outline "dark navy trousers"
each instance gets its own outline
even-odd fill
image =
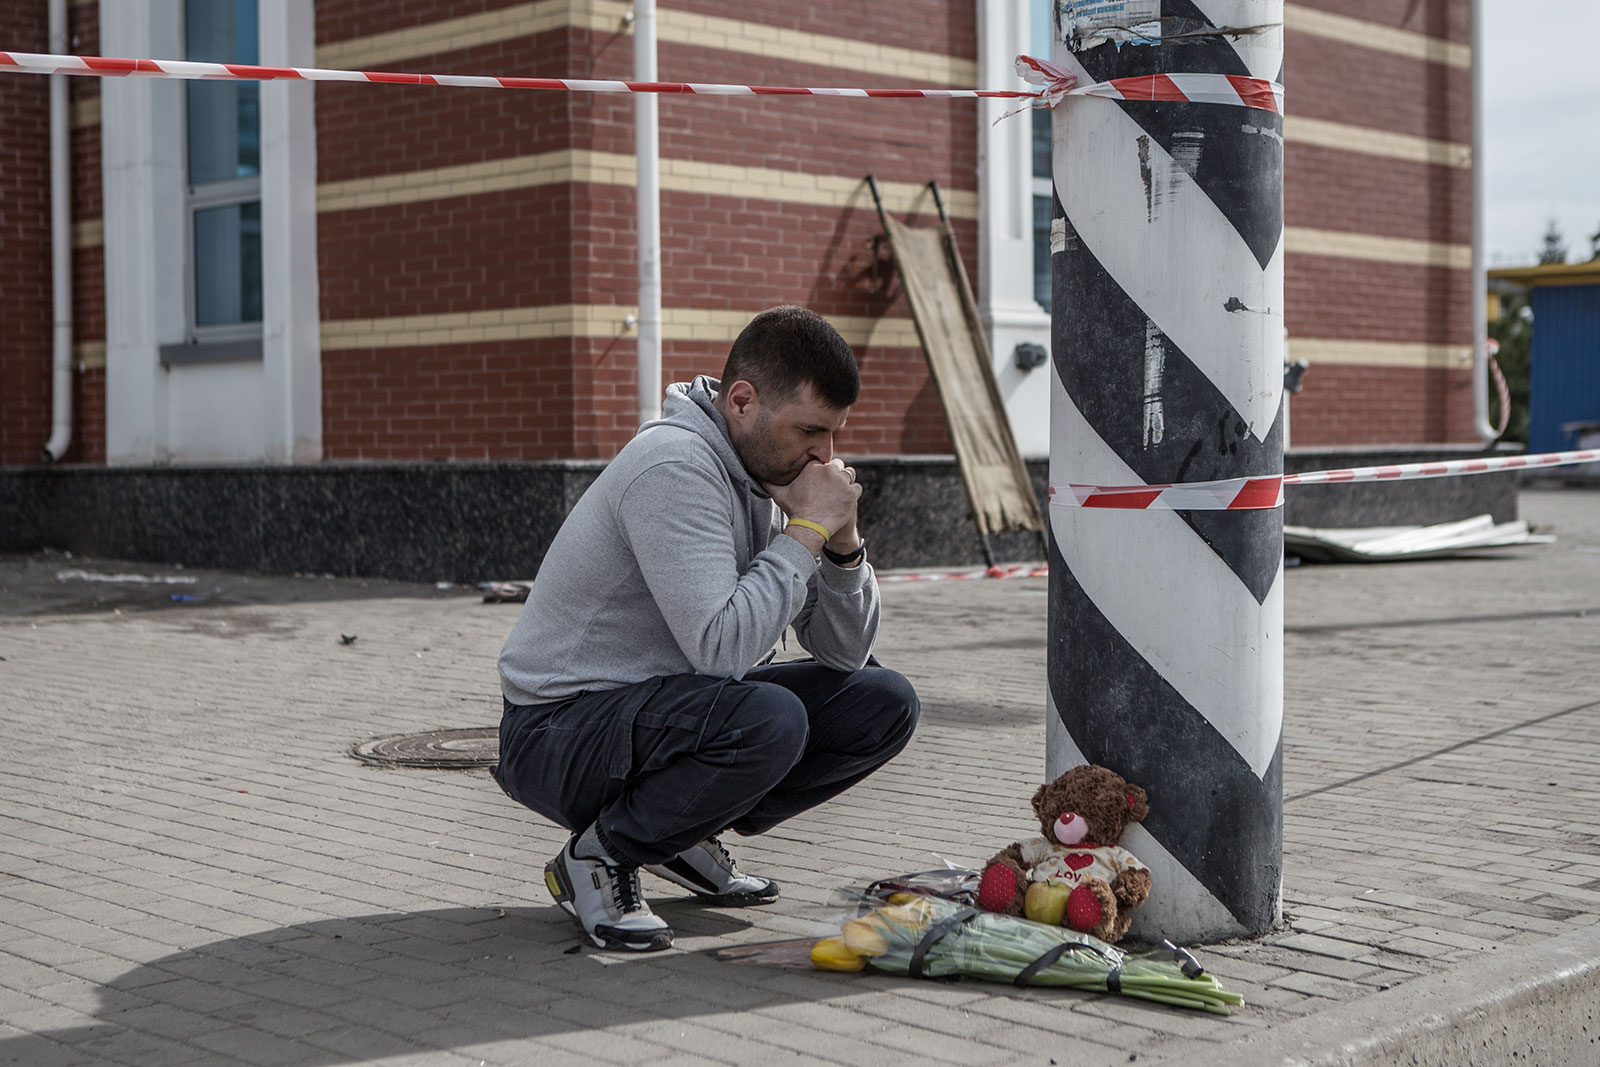
[[[897,754],[911,738],[920,711],[917,696],[906,678],[871,661],[860,671],[843,672],[804,659],[752,669],[742,680],[679,674],[539,705],[506,704],[500,731],[500,762],[491,773],[512,799],[576,832],[596,823],[598,836],[612,858],[630,866],[662,862],[709,836],[730,829],[742,835],[757,834],[850,788]]]

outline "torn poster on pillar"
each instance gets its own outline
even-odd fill
[[[1138,44],[1160,44],[1162,28],[1160,0],[1059,0],[1056,28],[1060,39],[1074,52],[1097,47],[1108,42]]]
[[[1052,219],[1050,230],[1050,251],[1052,255],[1060,252],[1078,249],[1078,240],[1076,232],[1071,226],[1068,220],[1063,216]]]

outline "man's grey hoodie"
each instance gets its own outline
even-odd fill
[[[499,659],[502,691],[515,704],[538,704],[673,674],[696,673],[738,679],[775,645],[791,622],[801,645],[823,664],[850,672],[864,666],[876,635],[881,607],[870,563],[847,569],[814,559],[800,542],[781,533],[785,520],[775,503],[747,472],[732,445],[723,418],[711,403],[721,383],[702,376],[668,387],[661,419],[646,424],[585,492],[555,537]]]

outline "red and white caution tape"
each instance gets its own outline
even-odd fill
[[[1048,565],[1015,564],[1003,566],[997,565],[978,571],[915,573],[879,573],[874,576],[880,584],[900,582],[1018,578],[1043,578],[1048,576]]]
[[[1245,106],[1283,113],[1283,86],[1270,80],[1243,76],[1202,73],[1172,73],[1120,78],[1079,86],[1074,72],[1049,61],[1029,56],[1018,56],[1015,62],[1016,73],[1031,84],[1042,86],[1038,99],[1052,107],[1066,96],[1091,96],[1132,101],[1172,101]]]
[[[1185,483],[1108,486],[1070,484],[1049,489],[1051,506],[1146,510],[1255,510],[1276,508],[1283,503],[1283,485],[1337,484],[1411,480],[1600,462],[1600,448],[1550,453],[1328,470],[1285,475]]]
[[[978,98],[1023,99],[1053,106],[1065,96],[1093,96],[1127,100],[1185,100],[1281,109],[1282,87],[1262,79],[1206,74],[1173,74],[1123,78],[1078,87],[1076,75],[1040,59],[1018,56],[1017,69],[1030,71],[1030,80],[1043,87],[1037,91],[1009,90],[819,88],[703,83],[481,76],[263,66],[188,61],[74,56],[0,51],[0,72],[110,77],[147,77],[198,80],[264,81],[286,80],[325,81],[610,93],[968,99]]]
[[[1549,453],[1370,467],[1352,468],[1285,475],[1284,484],[1315,484],[1403,480],[1488,473],[1509,470],[1558,466],[1600,461],[1600,448]]]
[[[1496,391],[1498,403],[1498,420],[1495,432],[1497,437],[1504,433],[1509,423],[1511,400],[1508,383],[1495,357],[1499,346],[1495,343],[1490,352],[1487,363]]]
[[[1250,510],[1275,508],[1282,504],[1283,476],[1268,476],[1187,483],[1107,486],[1069,484],[1063,487],[1049,487],[1051,505],[1096,508],[1179,510]]]
[[[1244,106],[1282,113],[1284,86],[1267,80],[1234,75],[1173,73],[1121,78],[1092,84],[1072,93],[1133,101],[1173,101]]]
[[[0,72],[122,77],[127,76],[185,79],[252,81],[293,80],[353,82],[589,92],[719,95],[795,95],[906,98],[1037,98],[1038,93],[1012,90],[813,88],[702,83],[479,76],[265,66],[201,62],[0,52]]]

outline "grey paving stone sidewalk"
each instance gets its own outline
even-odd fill
[[[1285,927],[1262,939],[1204,947],[1200,957],[1248,1006],[1227,1020],[1108,996],[836,974],[719,961],[718,948],[823,934],[838,918],[836,891],[891,873],[976,862],[1030,829],[1026,800],[1042,775],[1046,584],[1038,579],[887,584],[881,658],[914,679],[926,702],[921,732],[899,760],[842,800],[737,846],[741,861],[784,882],[782,902],[747,911],[701,909],[654,880],[645,888],[679,933],[679,949],[640,958],[591,951],[545,893],[539,871],[565,835],[505,798],[482,772],[375,769],[347,757],[349,745],[374,735],[495,723],[494,658],[517,610],[455,589],[185,572],[186,586],[115,586],[53,577],[62,569],[176,574],[171,568],[54,558],[0,560],[0,717],[8,744],[0,788],[0,1064],[246,1065],[662,1063],[1144,1063],[1226,1048],[1249,1034],[1594,924],[1600,908],[1600,493],[1573,490],[1524,493],[1523,516],[1557,533],[1558,543],[1448,562],[1294,569],[1287,573]]]

